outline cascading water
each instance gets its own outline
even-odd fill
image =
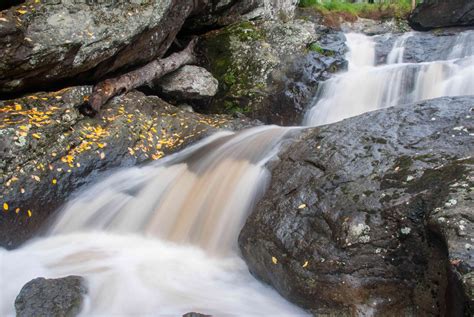
[[[236,133],[219,133],[181,152],[147,166],[119,170],[97,184],[79,193],[63,207],[46,237],[39,238],[17,250],[9,251],[0,249],[0,279],[2,283],[0,306],[0,316],[14,316],[14,299],[23,285],[31,279],[41,276],[52,278],[74,274],[84,276],[89,284],[89,292],[82,316],[149,316],[165,315],[174,316],[193,311],[221,316],[230,315],[259,316],[306,315],[304,311],[288,303],[273,290],[252,278],[236,249],[237,237],[248,213],[265,189],[269,178],[265,165],[277,151],[278,147],[296,128],[265,126]],[[415,33],[405,34],[396,41],[387,59],[387,65],[375,66],[375,43],[372,38],[359,34],[347,34],[349,68],[347,72],[338,75],[321,85],[315,104],[305,119],[307,125],[318,125],[336,121],[368,111],[401,103],[445,95],[474,94],[474,49],[471,32],[461,33],[446,60],[416,64],[403,62],[407,42]]]
[[[348,71],[332,78],[321,85],[314,105],[305,118],[305,124],[311,126],[327,124],[370,111],[397,105],[444,96],[454,96],[474,94],[474,45],[472,39],[474,35],[474,31],[465,31],[457,36],[452,50],[447,56],[448,60],[443,60],[420,63],[403,63],[403,56],[407,40],[412,36],[417,36],[414,32],[402,35],[395,43],[387,58],[387,65],[375,66],[375,45],[373,37],[352,33],[346,34],[349,51],[347,58],[349,63]]]
[[[263,126],[236,133],[219,133],[186,150],[147,166],[121,170],[83,192],[66,204],[51,228],[49,235],[15,251],[0,251],[2,280],[8,280],[7,287],[3,286],[0,316],[14,315],[12,304],[22,285],[37,276],[58,277],[74,274],[86,277],[89,284],[88,304],[82,311],[83,316],[138,315],[164,315],[177,316],[193,310],[220,316],[231,314],[242,315],[307,315],[303,311],[285,301],[276,292],[253,279],[236,249],[237,237],[248,212],[265,188],[269,175],[264,165],[273,156],[279,145],[294,129],[271,126]]]

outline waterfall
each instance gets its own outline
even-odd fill
[[[292,130],[273,126],[264,126],[247,130],[236,134],[220,133],[189,149],[167,159],[148,166],[120,171],[84,192],[77,198],[71,201],[59,212],[60,216],[51,229],[52,234],[59,234],[82,231],[104,231],[124,233],[134,232],[182,243],[192,243],[208,251],[222,254],[235,249],[237,237],[249,210],[265,188],[268,175],[264,165],[276,152],[278,143]]]
[[[474,94],[474,45],[472,40],[474,36],[474,31],[465,31],[457,36],[452,51],[447,55],[447,59],[421,63],[403,63],[403,56],[409,38],[417,35],[413,32],[405,34],[396,40],[385,65],[375,66],[375,46],[373,37],[350,33],[346,35],[349,52],[347,56],[349,67],[347,72],[338,75],[321,84],[315,99],[314,105],[307,114],[304,121],[306,125],[314,126],[331,123],[366,112],[407,103],[444,96],[454,96]]]
[[[153,316],[160,315],[176,316],[192,311],[220,316],[232,314],[245,316],[278,315],[304,316],[305,312],[287,302],[271,288],[260,283],[251,276],[243,260],[239,257],[236,244],[238,235],[249,211],[265,189],[269,178],[265,165],[277,151],[280,143],[298,128],[285,128],[273,126],[262,126],[237,133],[223,132],[214,135],[179,153],[145,166],[119,170],[98,183],[79,193],[62,208],[47,237],[38,239],[19,249],[12,251],[0,250],[1,280],[9,280],[3,284],[0,316],[14,316],[12,304],[22,285],[39,275],[54,278],[73,274],[84,276],[90,289],[86,306],[82,312],[82,316],[139,315]]]
[[[251,276],[236,247],[237,237],[249,212],[265,190],[270,177],[266,165],[284,141],[300,128],[262,126],[236,133],[220,132],[183,151],[145,166],[117,170],[96,184],[77,193],[61,209],[46,236],[37,238],[19,249],[11,251],[0,249],[2,292],[0,307],[0,316],[15,316],[13,301],[23,285],[30,280],[39,276],[54,278],[73,274],[86,277],[89,289],[85,306],[81,314],[85,316],[110,316],[114,315],[155,316],[159,315],[176,316],[192,311],[221,316],[229,315],[250,316],[304,316],[306,312],[289,303],[273,290],[257,281]],[[474,48],[473,31],[459,34],[446,59],[421,63],[404,63],[404,56],[408,43],[417,33],[404,34],[396,40],[385,65],[375,66],[375,43],[373,38],[362,34],[347,34],[349,70],[321,84],[313,106],[305,118],[305,125],[318,125],[334,122],[372,110],[434,97],[474,94]]]

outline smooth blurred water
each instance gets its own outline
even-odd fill
[[[79,194],[62,208],[47,237],[40,238],[17,250],[12,251],[0,250],[1,282],[0,316],[14,316],[14,301],[22,286],[35,277],[55,278],[70,275],[80,275],[86,277],[89,287],[87,303],[82,312],[82,316],[177,316],[193,311],[220,316],[303,316],[307,313],[286,301],[271,288],[260,283],[251,276],[237,249],[237,237],[249,211],[266,187],[270,175],[264,165],[276,152],[281,141],[296,128],[263,126],[236,133],[224,132],[213,135],[191,148],[149,165],[120,170]]]

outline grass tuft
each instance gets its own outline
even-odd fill
[[[327,23],[332,26],[338,26],[340,21],[354,21],[359,17],[377,20],[398,19],[406,19],[411,11],[411,0],[385,0],[373,4],[365,3],[352,3],[342,0],[300,0],[299,6],[305,8],[312,8],[320,12]]]

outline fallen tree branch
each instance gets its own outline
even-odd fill
[[[95,115],[105,103],[113,97],[117,95],[123,94],[133,89],[141,86],[176,70],[182,66],[188,64],[196,63],[196,58],[193,51],[197,42],[197,38],[193,38],[184,50],[172,54],[165,58],[155,60],[135,70],[129,72],[118,77],[107,79],[95,85],[88,102],[82,110],[87,115]]]

